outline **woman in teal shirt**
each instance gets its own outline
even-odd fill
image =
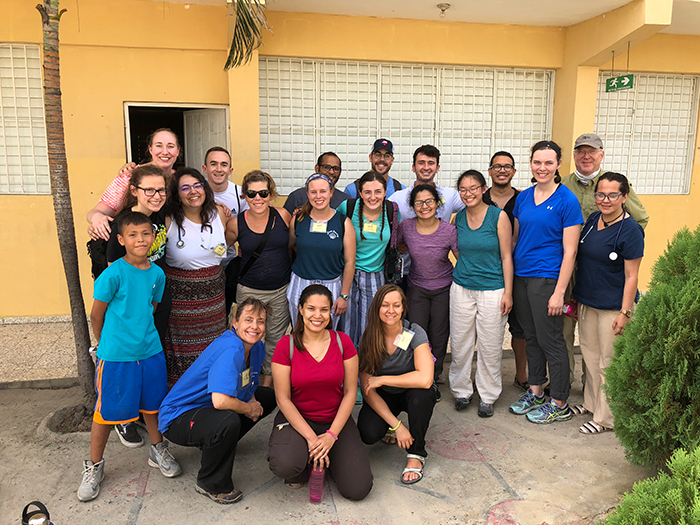
[[[490,206],[482,201],[487,185],[482,174],[474,169],[463,172],[457,183],[460,196],[466,207],[458,212],[454,220],[457,228],[459,252],[457,263],[453,275],[454,280],[450,292],[450,330],[452,357],[450,369],[450,387],[455,398],[455,408],[463,411],[469,404],[474,391],[471,376],[471,367],[475,344],[477,345],[477,367],[475,380],[480,398],[478,414],[481,418],[493,416],[493,405],[500,395],[502,387],[501,369],[502,345],[507,316],[512,307],[513,265],[511,251],[511,224],[506,213],[495,206]]]
[[[391,230],[389,213],[393,214],[395,204],[386,202],[386,179],[374,171],[368,171],[359,180],[358,185],[360,198],[342,202],[337,211],[350,218],[356,233],[357,244],[354,275],[345,323],[345,330],[353,342],[358,347],[366,326],[369,307],[378,289],[385,284],[384,267],[386,250],[391,238]],[[387,203],[391,206],[388,211]]]

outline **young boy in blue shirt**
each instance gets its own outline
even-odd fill
[[[112,264],[99,276],[94,285],[94,302],[91,314],[93,332],[98,342],[95,385],[98,394],[91,432],[90,460],[84,460],[83,478],[78,493],[79,501],[90,501],[98,496],[100,483],[104,477],[104,462],[103,455],[112,425],[137,421],[140,411],[144,418],[152,445],[148,462],[150,466],[159,468],[165,477],[175,477],[183,471],[169,452],[167,444],[158,430],[158,409],[167,392],[167,379],[165,361],[159,337],[155,327],[153,315],[157,303],[161,300],[165,285],[165,275],[158,266],[150,263],[146,256],[154,240],[153,224],[147,216],[138,212],[130,212],[120,218],[118,226],[118,241],[126,248],[126,255]]]

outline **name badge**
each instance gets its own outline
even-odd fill
[[[407,350],[415,334],[412,330],[404,329],[402,333],[397,336],[394,343],[397,347],[403,350]]]
[[[311,223],[310,232],[315,233],[326,233],[327,231],[327,223],[325,222],[319,222],[312,220],[311,219]]]
[[[371,233],[375,234],[378,232],[378,228],[377,224],[371,223],[364,223],[363,226],[363,231],[367,233]]]
[[[440,196],[440,200],[439,198],[440,204],[444,205],[446,202],[446,198],[445,200],[444,196]]]
[[[241,386],[242,388],[246,388],[250,383],[250,367],[242,372],[241,373]]]
[[[226,251],[226,247],[222,242],[215,247],[214,252],[216,255],[221,256],[225,255]]]

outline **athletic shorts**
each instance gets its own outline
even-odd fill
[[[139,419],[139,412],[150,414],[156,414],[167,393],[167,375],[164,355],[162,351],[157,354],[144,360],[125,362],[120,362],[97,360],[95,382],[97,397],[93,420],[100,424],[114,424],[131,422]]]

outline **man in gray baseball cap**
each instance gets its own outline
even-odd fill
[[[562,177],[561,183],[572,191],[578,199],[581,205],[584,223],[597,208],[594,195],[597,181],[606,170],[600,169],[604,157],[603,142],[597,134],[591,133],[584,133],[577,138],[574,145],[574,154],[575,172]],[[630,190],[625,207],[632,217],[644,228],[648,225],[649,217],[639,198],[633,190],[630,182]],[[570,379],[573,384],[575,362],[573,357],[574,335],[576,321],[567,316],[563,316],[563,331],[569,353],[570,373]],[[573,276],[567,295],[567,299],[573,286]],[[585,368],[582,377],[582,383],[585,382]]]

